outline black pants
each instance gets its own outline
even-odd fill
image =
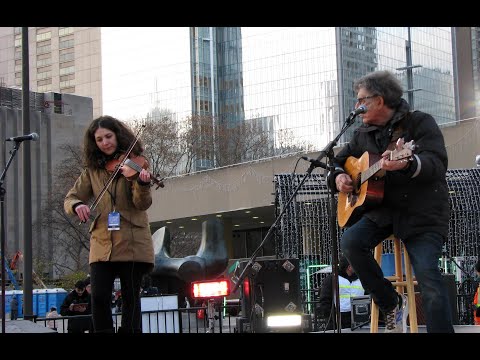
[[[111,298],[114,281],[117,276],[120,278],[122,299],[122,314],[121,323],[122,331],[129,332],[141,332],[141,316],[140,289],[143,276],[151,270],[153,265],[148,263],[132,262],[98,262],[90,264],[90,269],[92,309],[92,314],[93,324],[95,332],[113,332],[113,321],[111,307]]]

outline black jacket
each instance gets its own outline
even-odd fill
[[[446,181],[446,172],[448,165],[447,154],[443,136],[437,124],[431,115],[418,111],[410,112],[408,103],[403,99],[391,120],[383,127],[362,124],[355,132],[351,141],[343,147],[334,159],[335,171],[330,174],[328,180],[329,186],[336,190],[335,177],[343,171],[341,168],[349,156],[359,158],[366,151],[380,155],[387,149],[396,128],[401,124],[401,131],[400,135],[406,142],[413,140],[417,147],[414,152],[414,159],[410,166],[405,170],[386,172],[383,203],[379,206],[364,214],[379,225],[393,225],[393,233],[398,237],[404,240],[413,235],[425,232],[436,232],[447,238],[448,233],[449,213],[448,187]]]
[[[74,290],[67,295],[62,304],[60,308],[60,314],[63,316],[91,315],[90,296],[85,289],[80,297],[77,292]],[[77,319],[73,318],[68,319],[68,332],[83,332],[90,329],[91,319],[88,317],[83,316]],[[72,303],[75,304],[81,304],[83,303],[88,304],[85,312],[81,312],[68,309]]]

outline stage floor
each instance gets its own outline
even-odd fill
[[[7,320],[5,323],[5,333],[9,334],[10,333],[57,333],[49,328],[44,326],[43,324],[38,324],[32,321],[26,320]],[[0,319],[0,327],[2,322]],[[1,333],[1,327],[0,330]]]
[[[480,333],[480,326],[472,325],[454,325],[455,333]],[[342,329],[340,333],[370,333],[370,329],[367,325],[352,331],[351,329]],[[427,333],[425,325],[418,325],[418,333]],[[384,333],[384,328],[379,326],[379,333]],[[329,330],[324,333],[333,333],[337,331]],[[409,328],[407,328],[407,333],[411,332]],[[319,331],[318,333],[322,333],[325,331]]]

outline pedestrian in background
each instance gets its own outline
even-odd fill
[[[46,318],[48,318],[52,320],[48,320],[47,325],[50,328],[55,331],[57,331],[57,325],[55,320],[54,319],[59,317],[60,316],[57,311],[57,308],[53,306],[53,307],[50,308],[50,312],[47,313]]]
[[[10,310],[11,320],[17,320],[18,316],[18,305],[19,305],[16,294],[15,294],[11,296],[13,297],[12,298],[10,302]]]

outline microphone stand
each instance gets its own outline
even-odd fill
[[[3,185],[6,173],[16,153],[20,146],[21,142],[16,140],[13,148],[10,152],[10,157],[0,177],[0,199],[1,221],[1,275],[2,279],[1,290],[1,298],[2,326],[2,333],[5,333],[5,324],[6,320],[5,313],[5,288],[6,284],[5,277],[5,266],[7,265],[5,261],[5,244],[6,240],[5,219],[5,208],[4,204],[6,191]]]
[[[230,292],[234,294],[243,282],[249,270],[252,266],[260,250],[266,242],[271,236],[278,223],[300,189],[316,167],[321,167],[330,171],[334,170],[333,160],[334,154],[333,149],[340,138],[353,123],[355,118],[358,114],[352,111],[345,121],[340,132],[320,153],[316,160],[311,161],[311,164],[305,175],[296,188],[269,229],[263,240],[255,250],[238,277],[232,279],[234,286]],[[332,268],[334,301],[336,310],[336,317],[337,331],[341,333],[341,326],[338,279],[338,260],[337,237],[337,227],[335,211],[334,189],[330,189],[330,225],[332,240]],[[329,166],[319,160],[327,156],[329,160]]]
[[[462,273],[466,275],[466,280],[464,281],[470,281],[474,280],[474,277],[466,270],[455,261],[453,257],[448,254],[448,253],[444,251],[443,254],[446,258],[452,262],[457,268],[461,270]],[[445,268],[445,273],[447,272]]]

